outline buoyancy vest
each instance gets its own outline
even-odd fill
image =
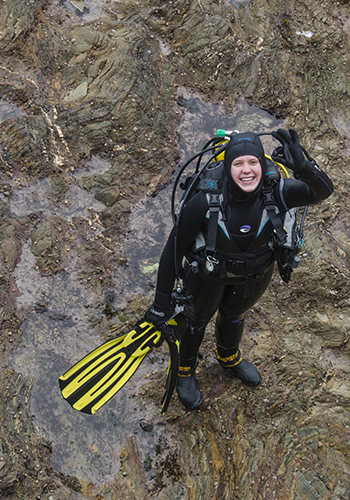
[[[191,248],[187,253],[186,258],[196,271],[218,277],[220,279],[227,279],[240,277],[247,278],[254,281],[259,280],[264,276],[264,272],[276,258],[281,276],[284,281],[288,283],[292,271],[298,264],[299,259],[295,256],[301,247],[301,239],[296,221],[296,209],[280,211],[275,202],[274,190],[281,180],[280,176],[273,162],[268,159],[266,172],[262,188],[263,206],[256,236],[247,249],[243,252],[230,236],[226,223],[226,211],[228,203],[228,181],[225,174],[222,161],[211,162],[203,171],[192,196],[200,191],[205,194],[208,205],[208,209],[202,230],[197,236]]]

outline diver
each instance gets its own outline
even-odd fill
[[[202,395],[196,379],[195,371],[198,363],[198,352],[208,323],[217,311],[215,330],[217,359],[222,366],[247,385],[256,386],[263,381],[257,368],[242,357],[239,347],[244,329],[244,315],[263,295],[272,277],[276,255],[276,233],[283,230],[283,218],[291,209],[317,203],[329,197],[333,191],[332,180],[309,158],[305,157],[296,131],[280,129],[270,134],[282,144],[272,152],[272,159],[293,171],[294,178],[280,178],[274,184],[269,183],[265,153],[259,136],[251,132],[231,134],[224,155],[224,178],[220,208],[216,207],[215,238],[212,234],[207,195],[199,189],[183,206],[178,227],[172,230],[161,256],[154,302],[145,314],[145,319],[160,328],[173,314],[171,296],[176,278],[176,267],[181,266],[185,293],[193,299],[185,308],[187,327],[181,339],[177,391],[182,404],[188,409],[195,409],[202,403]]]

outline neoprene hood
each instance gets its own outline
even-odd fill
[[[261,187],[266,170],[266,161],[263,146],[259,137],[259,136],[252,132],[241,133],[233,135],[228,144],[225,150],[224,163],[225,172],[230,182],[231,189],[236,199],[246,198],[248,196],[244,192],[233,180],[231,174],[231,165],[233,160],[239,156],[250,155],[257,157],[259,159],[262,169],[262,179],[257,189]]]

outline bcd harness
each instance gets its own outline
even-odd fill
[[[273,234],[270,243],[257,250],[243,252],[238,250],[233,253],[229,253],[217,249],[217,241],[218,227],[219,225],[228,236],[225,224],[226,186],[224,178],[222,162],[216,162],[203,172],[195,192],[201,191],[205,194],[208,204],[206,236],[201,232],[197,237],[193,247],[187,254],[187,258],[194,270],[201,269],[207,274],[216,274],[222,279],[233,277],[245,277],[247,288],[244,294],[248,297],[254,293],[256,281],[262,279],[264,270],[271,264],[273,259],[276,258],[281,276],[285,283],[289,281],[293,268],[297,267],[298,261],[296,255],[301,247],[301,239],[296,220],[296,209],[290,209],[281,217],[275,203],[274,188],[281,179],[272,162],[267,161],[268,169],[262,189],[264,210],[260,223],[261,227],[270,219],[273,229]],[[213,172],[223,176],[221,178],[212,179]]]
[[[237,252],[227,254],[217,249],[217,244],[218,225],[224,228],[227,194],[227,185],[224,173],[223,163],[214,153],[211,158],[199,172],[194,176],[189,177],[180,187],[185,190],[180,207],[178,217],[174,216],[175,223],[179,223],[182,208],[193,195],[201,191],[205,194],[208,204],[206,236],[201,233],[197,236],[194,247],[185,257],[195,273],[199,271],[219,276],[221,279],[240,276],[245,278],[245,297],[253,296],[255,289],[255,283],[263,277],[263,271],[276,259],[281,277],[287,283],[290,279],[293,269],[297,267],[300,259],[297,255],[303,244],[302,231],[307,208],[305,208],[303,217],[299,229],[296,219],[296,208],[287,209],[282,217],[275,202],[274,189],[277,184],[283,181],[276,169],[275,164],[267,154],[267,169],[262,189],[264,208],[263,219],[260,225],[270,219],[273,229],[273,235],[269,244],[253,252]],[[179,177],[192,158],[181,170],[175,183],[172,202],[172,208],[174,208],[174,194]],[[197,165],[197,171],[201,159],[201,155]],[[175,256],[177,243],[175,238]]]

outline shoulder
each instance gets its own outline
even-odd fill
[[[197,206],[200,206],[207,203],[207,201],[205,193],[201,190],[199,190],[196,194],[195,193],[187,203],[186,206],[190,206],[193,208]]]
[[[196,218],[197,217],[202,217],[205,215],[208,208],[208,202],[205,193],[202,191],[197,192],[186,204],[183,209],[183,216],[186,217]]]

